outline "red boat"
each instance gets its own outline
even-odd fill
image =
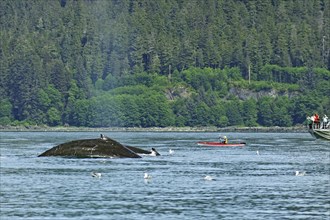
[[[209,142],[205,141],[207,142],[197,142],[198,145],[205,146],[221,147],[241,147],[245,146],[246,143],[242,142],[244,143],[227,143],[227,144],[219,142]]]

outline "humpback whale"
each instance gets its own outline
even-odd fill
[[[149,154],[153,153],[136,147],[127,146],[123,145],[115,140],[112,139],[101,134],[101,138],[93,139],[86,139],[70,141],[56,146],[42,153],[37,157],[52,156],[72,157],[79,158],[141,158],[140,154]],[[156,151],[158,155],[160,154]]]

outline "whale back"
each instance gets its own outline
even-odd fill
[[[64,143],[56,146],[46,151],[39,155],[39,157],[50,156],[74,157],[81,158],[98,158],[102,157],[121,158],[140,158],[140,156],[136,153],[130,149],[116,141],[112,139],[108,138],[106,140],[98,138],[99,139],[90,139],[76,140]]]

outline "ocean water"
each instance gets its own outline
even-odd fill
[[[205,147],[196,145],[198,141],[218,141],[219,133],[205,132],[104,132],[104,134],[122,143],[147,149],[155,148],[162,155],[158,157],[144,156],[138,159],[79,159],[55,157],[36,157],[53,146],[72,140],[99,137],[99,132],[0,132],[0,166],[0,219],[132,219],[155,219],[159,220],[178,219],[330,219],[330,142],[315,140],[307,133],[221,133],[228,137],[230,142],[247,142],[246,147]],[[295,170],[307,172],[305,176],[295,176]],[[98,178],[91,177],[91,172],[99,172],[102,176]],[[143,179],[146,172],[153,177],[148,180]],[[212,181],[204,180],[205,175],[213,177]],[[174,153],[170,154],[170,148]]]

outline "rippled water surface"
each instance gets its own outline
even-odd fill
[[[159,220],[176,219],[330,219],[330,142],[315,140],[307,133],[225,133],[231,142],[247,142],[247,147],[204,147],[196,145],[196,141],[216,141],[219,134],[210,132],[193,133],[175,132],[105,132],[104,134],[124,144],[149,149],[154,146],[162,156],[157,157],[145,156],[139,159],[72,159],[56,157],[36,157],[41,153],[58,144],[71,140],[99,137],[99,132],[0,132],[1,137],[0,146],[1,159],[0,184],[0,219],[155,219]],[[295,176],[295,170],[306,171],[306,176]],[[101,173],[101,178],[94,178],[89,174],[94,171]],[[153,177],[147,182],[143,177],[146,171]],[[203,180],[206,175],[213,176],[213,181]],[[171,148],[175,153],[168,153]]]

